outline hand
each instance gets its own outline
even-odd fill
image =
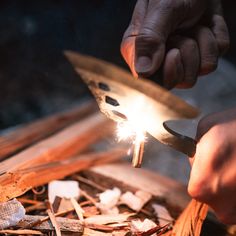
[[[216,69],[218,58],[229,46],[229,38],[226,24],[222,16],[220,0],[138,0],[134,10],[131,22],[124,35],[121,45],[121,52],[125,60],[129,66],[134,76],[150,77],[162,66],[162,74],[164,86],[168,88],[172,88],[176,86],[180,88],[185,88],[192,87],[195,83],[198,75],[204,75]]]
[[[236,109],[232,109],[227,111],[210,115],[202,119],[199,124],[197,132],[197,139],[199,140],[195,156],[192,165],[192,167],[188,190],[191,196],[196,199],[209,205],[214,210],[221,221],[228,224],[236,224]]]

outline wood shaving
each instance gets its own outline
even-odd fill
[[[131,230],[133,233],[140,232],[144,232],[149,230],[157,226],[153,221],[146,218],[144,221],[138,220],[140,219],[136,220],[132,220],[131,223]]]
[[[90,224],[104,224],[119,223],[126,222],[129,217],[135,215],[133,214],[120,214],[116,215],[98,215],[90,217],[85,219],[85,223]]]
[[[147,202],[151,199],[152,195],[143,191],[139,190],[134,195],[131,191],[130,193],[129,191],[121,195],[120,200],[121,203],[126,205],[133,210],[139,212]]]

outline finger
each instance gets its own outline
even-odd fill
[[[179,49],[173,48],[175,49],[171,49],[166,55],[165,61],[163,67],[163,74],[164,82],[163,80],[164,85],[167,89],[171,89],[175,87],[178,84],[182,82],[184,75],[184,70],[183,65],[181,59],[181,55]]]
[[[169,6],[168,1],[158,1],[150,0],[148,6],[146,15],[143,23],[136,38],[135,45],[135,68],[137,73],[141,76],[148,77],[155,73],[159,68],[163,61],[165,53],[165,43],[168,36],[173,28],[172,26],[173,22],[173,18],[174,14],[172,14],[174,10],[175,6]],[[177,4],[174,1],[173,4]]]
[[[177,48],[180,50],[181,58],[184,70],[184,75],[183,82],[177,85],[176,87],[179,88],[189,88],[193,86],[196,82],[200,64],[200,59],[198,47],[196,41],[190,38],[188,38],[180,36],[175,36],[170,39],[169,43],[171,47]]]
[[[204,75],[209,73],[213,71],[217,68],[219,53],[216,39],[210,29],[206,27],[202,26],[196,28],[193,32],[193,36],[197,42],[200,54],[200,66],[199,73],[200,75]]]
[[[135,45],[135,39],[141,25],[145,16],[147,7],[147,1],[143,0],[138,0],[135,7],[131,21],[126,31],[125,32],[122,40],[120,50],[121,48],[121,53],[126,62],[130,68],[133,75],[137,77],[137,75],[134,66]]]
[[[225,21],[223,17],[223,16],[215,14],[215,15],[212,16],[212,20],[211,20],[212,25],[211,29],[216,39],[220,55],[224,54],[227,50],[229,47],[230,43],[230,39],[228,29]]]

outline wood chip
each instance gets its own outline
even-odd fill
[[[121,192],[119,188],[116,187],[112,189],[107,189],[107,190],[100,194],[99,195],[100,202],[95,205],[100,209],[100,210],[102,214],[106,214],[111,215],[118,214],[119,212],[119,208],[118,210],[117,204],[121,195]]]
[[[121,203],[126,205],[133,210],[139,212],[147,202],[151,199],[152,195],[149,193],[139,190],[134,195],[131,191],[130,193],[129,191],[123,194],[122,195],[120,199]]]
[[[138,220],[140,219],[136,220],[132,220],[131,223],[131,228],[132,232],[136,233],[137,232],[144,232],[149,230],[157,226],[154,222],[146,218],[144,221]]]
[[[29,213],[36,210],[42,210],[46,209],[45,203],[44,202],[34,205],[32,205],[28,207],[25,207],[26,214],[27,213]]]
[[[136,214],[131,213],[133,214],[126,214],[110,215],[98,215],[91,217],[85,219],[85,223],[90,224],[103,224],[120,223],[125,222],[128,218]]]
[[[45,235],[42,232],[34,230],[22,229],[20,230],[0,230],[0,234],[2,235],[3,234],[18,235]]]
[[[97,189],[101,191],[105,191],[106,189],[106,188],[94,182],[93,181],[83,177],[79,175],[74,175],[73,178],[79,181],[80,182],[81,182]]]
[[[18,223],[16,227],[18,228],[22,228],[26,229],[29,227],[30,227],[35,230],[38,230],[44,232],[50,232],[54,231],[54,228],[51,223],[48,219],[50,217],[31,215],[26,215],[23,220]],[[80,221],[74,219],[70,219],[63,217],[57,217],[56,219],[59,226],[62,232],[73,232],[77,234],[75,235],[82,235],[84,226],[80,223]],[[36,222],[38,222],[37,226],[33,224]],[[47,219],[45,222],[45,218]]]
[[[81,190],[80,192],[82,196],[83,196],[92,203],[96,206],[97,203],[96,199],[95,199],[86,192],[87,191]]]
[[[71,198],[70,200],[74,208],[79,219],[79,220],[83,222],[84,220],[84,215],[83,217],[84,211],[79,204],[75,199],[76,198]]]
[[[61,233],[60,228],[58,224],[55,216],[52,210],[52,207],[50,203],[48,201],[46,204],[48,208],[47,211],[46,211],[55,230],[56,232],[56,236],[61,236]]]
[[[112,208],[117,205],[119,199],[121,195],[121,192],[119,188],[116,187],[112,189],[108,189],[102,193],[99,194],[100,204],[101,204],[107,207],[108,208]]]
[[[63,198],[67,198],[68,199],[73,198],[78,199],[80,194],[80,191],[79,184],[77,181],[69,180],[55,180],[48,183],[48,198],[50,203],[53,204],[54,200],[55,200],[56,196]]]

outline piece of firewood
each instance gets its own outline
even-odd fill
[[[65,160],[49,163],[45,165],[41,165],[24,169],[18,171],[14,171],[0,176],[0,201],[4,201],[21,195],[32,187],[42,185],[56,179],[60,179],[66,176],[93,166],[98,165],[104,164],[116,161],[127,155],[127,150],[122,148],[112,149],[108,151],[99,153],[90,153],[82,155]]]
[[[64,232],[75,232],[78,236],[83,234],[83,225],[78,220],[70,219],[62,217],[56,217],[56,219],[61,231]],[[23,220],[22,220],[17,224],[16,228],[23,228],[25,229],[34,222],[39,221],[44,218],[44,216],[40,216],[26,215]],[[54,231],[54,228],[49,220],[48,220],[32,227],[33,230],[38,230],[44,232],[49,232]]]
[[[80,152],[85,150],[88,146],[104,136],[110,132],[109,127],[111,123],[107,118],[99,113],[97,113],[80,121],[45,139],[26,149],[2,162],[0,166],[0,174],[29,167],[32,167],[41,164],[45,164],[50,162],[54,160],[62,160],[67,158]]]
[[[1,135],[0,136],[0,160],[30,145],[43,138],[56,132],[70,124],[83,118],[93,113],[97,110],[95,102],[89,101],[83,103],[79,106],[66,111],[61,112],[32,122],[28,124],[23,125]]]
[[[0,201],[4,201],[11,197],[6,194],[6,190],[12,196],[18,196],[28,189],[30,185],[26,183],[30,178],[31,174],[24,175],[24,178],[21,178],[21,188],[19,189],[19,193],[17,193],[18,189],[14,186],[19,182],[19,176],[13,174],[21,170],[34,167],[40,165],[69,158],[70,157],[85,150],[90,144],[95,143],[99,139],[111,133],[113,123],[100,113],[95,113],[97,114],[92,115],[87,118],[72,125],[44,140],[30,147],[16,155],[2,162],[0,166]],[[25,184],[27,187],[25,188]]]
[[[197,201],[193,199],[177,220],[171,233],[166,234],[172,236],[200,236],[202,225],[204,220],[205,220],[208,210],[208,206],[205,204]]]

